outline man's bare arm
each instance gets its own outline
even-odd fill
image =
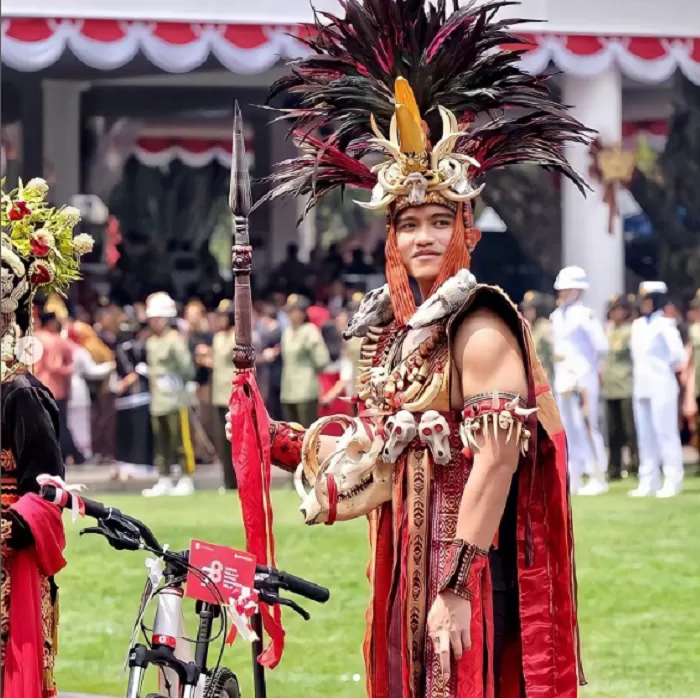
[[[489,310],[479,310],[465,319],[457,332],[452,349],[459,375],[463,400],[480,394],[496,392],[517,394],[523,397],[527,396],[527,381],[523,357],[516,339],[511,330],[499,316]],[[469,542],[484,550],[488,550],[498,529],[505,507],[513,475],[516,471],[520,455],[519,444],[514,437],[506,444],[506,432],[499,430],[496,437],[493,433],[478,436],[479,450],[475,449],[473,468],[463,494],[458,517],[456,537]]]

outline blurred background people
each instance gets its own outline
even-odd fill
[[[608,458],[599,424],[599,398],[600,394],[599,371],[608,349],[608,343],[602,326],[592,310],[582,303],[583,296],[589,285],[588,275],[581,267],[572,266],[561,269],[553,285],[558,294],[558,306],[551,316],[554,353],[554,392],[560,411],[568,442],[569,469],[572,493],[584,495],[598,495],[607,491],[606,475]],[[588,476],[588,482],[584,485],[582,481],[584,474]]]
[[[92,449],[91,408],[92,401],[88,381],[92,379],[99,380],[107,379],[116,366],[113,352],[99,340],[95,331],[89,324],[80,321],[72,323],[68,329],[68,337],[73,343],[73,372],[71,376],[70,393],[68,404],[68,425],[77,450],[74,462],[79,463],[92,459],[93,455]],[[88,347],[103,361],[96,363]]]
[[[282,415],[280,399],[282,376],[281,344],[282,336],[282,329],[278,316],[278,311],[273,301],[271,300],[264,303],[257,327],[260,345],[260,354],[258,358],[258,376],[261,392],[264,398],[268,413],[273,420],[282,420]]]
[[[158,481],[153,487],[143,491],[143,496],[152,497],[171,494],[185,496],[193,493],[194,453],[190,434],[188,413],[189,397],[186,386],[195,376],[194,364],[186,341],[177,329],[170,325],[177,316],[176,304],[168,294],[159,291],[148,298],[146,312],[151,332],[146,342],[146,351],[151,399],[151,410],[156,462],[160,476]],[[181,475],[176,486],[174,482],[174,466],[178,461],[181,468]]]
[[[217,308],[217,318],[218,324],[213,337],[211,355],[212,397],[214,442],[218,456],[222,466],[224,487],[229,490],[236,489],[237,483],[232,461],[231,445],[227,440],[225,434],[225,417],[228,407],[234,373],[234,368],[232,359],[235,342],[235,321],[233,303],[228,300],[223,300]]]
[[[609,473],[610,480],[619,480],[623,474],[623,448],[627,446],[630,458],[630,471],[636,473],[638,468],[638,457],[632,403],[633,366],[630,345],[632,318],[632,303],[624,293],[611,298],[608,308],[608,316],[609,324],[607,330],[609,349],[602,374],[601,394],[605,402],[610,464]]]
[[[329,353],[319,329],[308,320],[307,313],[309,302],[306,298],[293,294],[288,300],[286,310],[289,320],[289,325],[283,332],[281,342],[282,376],[280,400],[284,421],[298,423],[305,427],[309,427],[317,417],[318,403],[320,388],[319,375],[330,362]]]
[[[692,434],[696,447],[700,447],[700,290],[699,288],[690,304],[688,315],[688,333],[689,339],[687,352],[685,390],[683,408],[683,415],[688,421],[689,428]]]
[[[352,394],[350,384],[354,373],[351,360],[348,356],[346,344],[341,336],[348,323],[349,314],[346,310],[342,309],[336,313],[335,317],[324,324],[322,328],[322,336],[328,350],[330,362],[319,375],[319,387],[320,391],[318,417],[323,417],[335,414],[354,415],[354,408],[352,404],[347,398]]]
[[[659,281],[645,281],[640,286],[640,311],[642,316],[633,322],[631,333],[631,351],[633,363],[633,397],[634,417],[639,449],[639,486],[628,494],[635,497],[655,495],[662,498],[673,497],[682,491],[684,468],[679,426],[679,374],[683,366],[685,355],[683,343],[675,319],[664,316],[664,309],[667,304],[667,285]],[[660,488],[662,471],[665,480]]]
[[[529,323],[536,352],[551,386],[553,381],[554,367],[553,355],[552,332],[550,317],[555,308],[555,300],[550,294],[546,294],[539,291],[527,291],[524,296],[521,305],[522,314]]]
[[[48,389],[54,397],[58,408],[60,425],[60,443],[62,455],[66,463],[71,464],[80,459],[79,451],[74,442],[68,424],[68,402],[70,394],[71,381],[74,370],[73,355],[73,343],[68,339],[61,336],[61,323],[54,312],[42,312],[39,317],[40,327],[34,330],[34,335],[41,344],[43,351],[40,358],[34,365],[34,374]]]
[[[151,396],[149,387],[146,348],[146,341],[150,332],[145,316],[139,321],[138,314],[130,332],[124,335],[115,350],[116,372],[112,375],[111,388],[115,396],[114,403],[116,415],[116,466],[112,476],[125,480],[133,477],[138,474],[147,474],[153,465],[154,457],[153,432],[150,411]]]

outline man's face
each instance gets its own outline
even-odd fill
[[[557,292],[557,296],[560,303],[564,305],[573,302],[579,298],[581,294],[581,291],[577,289],[563,289]]]
[[[640,304],[640,310],[642,314],[647,315],[651,314],[654,310],[654,304],[651,298],[647,297],[642,300]]]
[[[190,327],[195,328],[200,325],[204,316],[203,308],[197,304],[192,304],[187,306],[184,317]]]
[[[455,222],[455,214],[450,210],[440,205],[427,205],[425,206],[407,208],[399,214],[395,225],[398,247],[404,264],[408,272],[419,284],[433,281],[437,278],[452,235]]]
[[[149,318],[148,321],[149,326],[153,331],[157,333],[161,333],[165,329],[168,324],[169,320],[167,318],[155,317],[153,318]]]
[[[614,324],[620,324],[625,321],[627,315],[627,311],[624,307],[617,306],[610,310],[610,318]]]

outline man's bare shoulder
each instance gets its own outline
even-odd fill
[[[510,326],[502,316],[488,308],[479,308],[465,316],[453,336],[452,353],[460,375],[465,393],[476,393],[497,390],[501,391],[524,392],[527,388],[523,357],[519,342]]]

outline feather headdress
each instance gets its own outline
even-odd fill
[[[333,188],[349,186],[373,190],[371,200],[360,204],[373,209],[397,203],[392,210],[439,199],[451,205],[472,200],[482,189],[474,184],[488,170],[514,164],[528,163],[559,171],[583,190],[584,182],[565,160],[562,145],[589,140],[588,131],[551,96],[545,77],[527,74],[518,64],[528,42],[510,33],[510,28],[527,20],[496,20],[498,9],[519,3],[501,0],[478,3],[472,0],[460,9],[454,0],[454,11],[448,16],[445,0],[427,3],[423,0],[340,0],[346,16],[342,19],[326,13],[316,13],[315,34],[304,41],[314,53],[291,64],[293,72],[274,83],[268,99],[284,94],[297,100],[293,108],[280,110],[289,121],[303,155],[281,163],[271,179],[270,199],[289,194],[309,196],[308,209]],[[389,159],[371,168],[362,160],[374,151],[389,155]],[[324,140],[316,137],[319,129],[332,131]]]

